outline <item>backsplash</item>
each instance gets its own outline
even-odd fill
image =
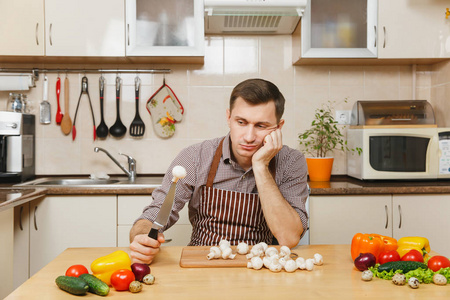
[[[274,82],[280,89],[287,100],[284,118],[283,137],[285,145],[299,149],[297,134],[309,127],[316,108],[329,100],[337,100],[336,109],[349,111],[356,100],[389,100],[412,99],[412,65],[392,66],[292,66],[291,35],[274,36],[207,36],[204,65],[141,65],[142,68],[168,68],[173,71],[165,76],[166,82],[176,94],[185,109],[183,120],[175,125],[175,135],[167,139],[159,138],[154,132],[151,117],[144,104],[163,83],[163,74],[141,74],[140,113],[146,127],[143,138],[133,138],[127,133],[125,137],[118,139],[109,136],[104,140],[93,141],[93,126],[87,96],[82,96],[77,119],[77,138],[72,142],[72,135],[65,136],[55,122],[56,108],[56,98],[55,87],[57,74],[47,74],[49,81],[49,101],[51,105],[52,121],[50,125],[37,124],[36,171],[37,175],[64,174],[89,174],[99,172],[111,174],[122,174],[121,170],[103,153],[94,153],[94,147],[104,147],[125,166],[127,160],[119,152],[133,156],[137,161],[137,172],[148,174],[164,173],[170,163],[182,148],[202,140],[224,135],[228,132],[225,113],[231,91],[235,85],[245,79],[259,77]],[[439,125],[449,125],[444,117],[446,96],[450,91],[450,63],[443,63],[434,65],[416,66],[416,99],[430,100],[437,113]],[[135,115],[134,96],[134,74],[120,74],[123,81],[121,97],[121,119],[128,129]],[[116,119],[115,95],[115,74],[104,74],[107,84],[105,92],[105,121],[109,128]],[[89,90],[97,126],[100,121],[99,90],[98,84],[100,74],[87,74],[89,81]],[[70,114],[73,119],[81,88],[81,79],[85,74],[68,74],[70,85]],[[32,101],[34,111],[39,121],[39,104],[42,100],[43,73],[39,75],[38,85],[27,93],[28,99]],[[346,174],[345,154],[336,151],[333,174]],[[0,92],[0,109],[5,110],[9,92]],[[60,75],[62,81],[61,104],[63,110],[64,80],[66,75],[62,71]],[[79,65],[75,68],[90,68]]]

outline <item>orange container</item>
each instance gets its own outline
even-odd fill
[[[308,168],[309,177],[310,181],[330,181],[332,167],[333,165],[334,158],[328,157],[324,157],[326,158],[306,158],[306,160]]]

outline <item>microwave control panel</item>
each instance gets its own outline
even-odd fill
[[[440,152],[439,165],[439,174],[450,174],[450,131],[447,131],[443,132],[439,132],[439,148]]]

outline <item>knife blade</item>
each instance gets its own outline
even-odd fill
[[[171,212],[175,196],[176,189],[176,185],[179,179],[186,177],[186,171],[183,167],[179,166],[175,166],[172,171],[173,179],[169,190],[167,194],[155,220],[152,224],[152,227],[148,235],[151,238],[157,240],[158,234],[158,230],[166,225]]]

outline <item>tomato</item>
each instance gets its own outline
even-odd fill
[[[414,261],[421,262],[423,263],[424,261],[422,253],[420,251],[413,249],[412,249],[404,255],[401,259],[403,261]]]
[[[111,283],[114,288],[118,291],[122,291],[130,289],[129,288],[130,283],[135,280],[135,276],[133,272],[131,270],[125,269],[120,269],[112,273],[111,278]]]
[[[432,256],[428,261],[428,268],[435,272],[441,269],[441,268],[445,268],[450,267],[450,260],[447,258],[443,256]]]
[[[390,251],[385,251],[381,253],[380,254],[378,260],[380,264],[383,264],[387,262],[398,261],[402,260],[401,259],[399,254],[396,250],[392,250]]]
[[[69,267],[64,275],[74,277],[78,277],[82,274],[87,274],[89,273],[86,267],[82,265],[74,265],[70,267]]]

